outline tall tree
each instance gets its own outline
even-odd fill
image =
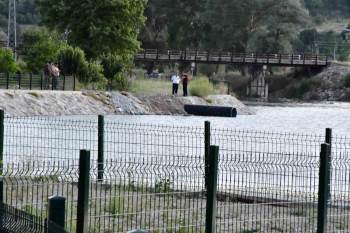
[[[195,48],[199,47],[201,41],[202,35],[202,27],[201,14],[204,10],[204,0],[163,0],[164,7],[167,11],[167,19],[168,39],[168,43],[171,48]]]
[[[146,0],[79,0],[36,0],[44,23],[51,28],[55,28],[62,33],[66,33],[68,42],[83,49],[89,57],[97,57],[103,53],[113,53],[126,54],[135,53],[139,48],[139,43],[137,39],[138,34],[145,21],[145,17],[143,16]]]
[[[250,51],[267,52],[280,52],[291,49],[291,43],[298,34],[297,30],[301,25],[305,25],[308,21],[308,13],[297,0],[282,0],[278,1],[272,0],[248,0],[244,1],[236,0],[207,0],[206,11],[202,20],[205,22],[204,45],[208,48],[231,49],[235,51],[246,52]]]
[[[145,15],[147,19],[145,25],[142,29],[140,35],[140,39],[144,48],[157,48],[161,49],[167,47],[167,24],[166,20],[167,18],[167,14],[166,10],[162,6],[164,0],[149,0],[147,6],[145,10]]]
[[[27,63],[28,69],[32,72],[37,73],[44,68],[45,64],[50,61],[55,61],[58,51],[64,44],[59,40],[58,35],[54,32],[50,32],[44,28],[37,28],[39,29],[25,31],[22,36],[21,53],[23,56],[23,60]]]

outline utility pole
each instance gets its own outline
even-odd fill
[[[16,0],[9,0],[8,11],[8,31],[7,35],[8,39],[7,43],[7,47],[13,49],[15,56],[15,60],[17,57],[17,34],[16,7]]]

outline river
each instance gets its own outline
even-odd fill
[[[198,117],[192,116],[113,116],[108,118],[114,121],[145,124],[157,124],[183,126],[203,126],[204,121],[211,121],[212,127],[219,128],[227,128],[261,130],[267,131],[280,132],[311,133],[316,133],[323,134],[326,128],[333,128],[334,133],[342,135],[350,134],[350,104],[346,103],[329,103],[325,104],[296,104],[293,106],[254,106],[249,107],[256,112],[256,115],[238,115],[237,118]]]
[[[136,182],[140,180],[154,185],[154,182],[176,175],[176,181],[173,182],[174,188],[184,187],[201,190],[203,187],[204,121],[210,121],[212,130],[212,144],[220,145],[220,165],[219,180],[220,190],[227,191],[233,188],[231,179],[236,178],[234,186],[236,192],[250,193],[256,196],[272,197],[277,194],[281,199],[281,190],[286,197],[290,195],[308,196],[317,193],[320,145],[324,142],[325,128],[332,128],[335,136],[333,148],[334,156],[332,175],[334,193],[348,193],[350,174],[349,148],[350,116],[350,104],[335,103],[333,104],[302,104],[291,106],[257,106],[251,108],[257,113],[253,115],[239,115],[235,118],[226,118],[183,116],[108,116],[105,120],[105,159],[117,161],[105,164],[110,175],[122,174],[121,179],[126,176]],[[69,117],[60,117],[10,118],[5,121],[5,163],[23,161],[31,161],[36,158],[40,158],[39,163],[46,160],[49,164],[54,158],[67,159],[77,159],[81,148],[91,150],[93,159],[97,157],[97,116],[71,116]],[[134,170],[143,172],[133,175]]]

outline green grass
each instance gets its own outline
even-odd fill
[[[189,92],[192,96],[205,97],[207,96],[215,93],[213,84],[209,82],[209,79],[204,77],[199,77],[199,78],[192,80],[189,85]]]
[[[155,79],[137,79],[131,84],[130,91],[130,92],[138,94],[150,95],[154,95],[163,94],[171,95],[172,89],[172,85],[171,81],[167,81]]]

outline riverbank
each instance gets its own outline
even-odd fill
[[[233,96],[223,95],[218,95],[208,96],[206,99],[198,97],[177,97],[166,95],[157,95],[153,96],[137,95],[125,92],[109,92],[87,91],[52,91],[0,90],[0,108],[5,110],[7,116],[39,116],[37,115],[49,116],[82,115],[96,115],[100,114],[107,115],[186,115],[183,105],[187,104],[214,105],[236,107],[240,115],[250,115],[255,113]]]

